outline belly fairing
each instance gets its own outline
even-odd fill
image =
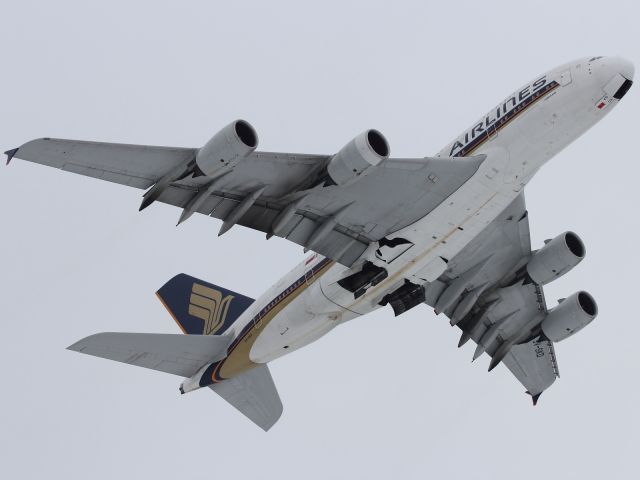
[[[261,332],[252,347],[250,353],[250,359],[257,363],[265,363],[310,343],[322,336],[344,320],[343,309],[325,297],[320,286],[320,280],[334,270],[345,268],[339,265],[333,264],[333,267],[313,277],[305,286],[304,290],[283,308],[277,314]]]

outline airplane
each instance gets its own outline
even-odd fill
[[[620,57],[598,56],[571,61],[534,78],[493,107],[434,156],[421,158],[392,158],[386,137],[372,128],[355,137],[334,155],[260,152],[256,130],[245,120],[236,120],[218,132],[202,148],[178,148],[104,143],[47,138],[37,139],[7,152],[7,164],[15,158],[145,190],[140,211],[157,201],[182,208],[178,225],[197,212],[222,220],[219,236],[237,224],[292,241],[312,253],[256,300],[183,273],[173,277],[156,294],[185,334],[97,333],[69,346],[70,350],[182,376],[181,394],[208,386],[266,432],[280,418],[283,408],[267,364],[314,341],[341,324],[389,304],[396,316],[425,303],[461,330],[460,347],[471,339],[477,345],[473,358],[488,354],[490,371],[501,362],[513,373],[536,404],[541,393],[552,385],[559,373],[554,344],[575,334],[595,319],[599,309],[591,294],[579,290],[549,309],[542,287],[570,271],[585,258],[585,245],[577,234],[567,230],[533,251],[523,190],[539,168],[614,109],[633,84],[634,66]]]

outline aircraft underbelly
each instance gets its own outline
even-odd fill
[[[313,280],[301,294],[284,308],[269,324],[261,333],[252,348],[250,356],[251,360],[257,363],[265,363],[308,344],[316,340],[331,330],[345,319],[345,314],[350,317],[349,313],[323,295],[317,278]],[[341,269],[345,267],[334,265],[325,275],[336,268]]]
[[[314,341],[341,323],[377,309],[383,297],[403,285],[408,280],[420,284],[420,274],[435,265],[454,258],[509,206],[542,165],[595,123],[598,119],[588,111],[576,112],[583,105],[589,106],[580,92],[566,99],[561,88],[510,124],[477,149],[473,154],[486,154],[486,158],[474,175],[444,201],[421,219],[386,238],[403,238],[414,244],[390,262],[376,256],[377,243],[371,245],[351,269],[336,263],[319,277],[307,279],[307,290],[289,304],[261,333],[251,351],[251,359],[258,363],[270,361]],[[388,275],[383,281],[366,289],[365,293],[358,297],[338,284],[339,280],[359,271],[365,260],[385,269]],[[440,154],[447,156],[448,149]]]
[[[354,294],[339,286],[337,281],[355,272],[347,268],[335,269],[326,273],[321,280],[323,293],[335,303],[348,311],[363,315],[379,307],[378,303],[386,294],[401,286],[407,280],[419,282],[418,273],[440,258],[452,259],[462,250],[511,204],[539,168],[561,149],[591,126],[591,119],[577,120],[563,115],[567,106],[558,96],[543,102],[540,108],[523,116],[479,149],[473,154],[487,154],[486,158],[476,174],[434,210],[417,222],[393,234],[388,238],[404,238],[415,244],[390,264],[382,262],[374,256],[375,248],[369,249],[362,257],[387,270],[388,276],[384,281],[367,289],[366,294],[354,299]]]

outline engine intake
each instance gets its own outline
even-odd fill
[[[556,342],[563,340],[571,336],[583,328],[595,319],[598,313],[597,305],[593,297],[588,293],[584,291],[580,291],[563,300],[559,305],[552,309],[542,323],[541,326],[542,331],[551,341]]]
[[[559,235],[550,241],[542,248],[534,253],[527,266],[527,272],[533,281],[541,285],[547,284],[568,272],[584,259],[586,251],[582,240],[573,232],[568,231]]]
[[[209,176],[216,176],[223,171],[232,168],[240,161],[256,149],[258,144],[258,137],[254,129],[249,123],[244,120],[236,120],[225,127],[214,135],[198,152],[196,156],[196,162],[199,173]]]
[[[327,167],[327,171],[331,179],[338,185],[344,186],[352,183],[364,176],[372,172],[374,167],[389,156],[389,146],[387,140],[379,131],[371,129],[364,132],[356,137],[346,145],[335,155],[331,159]]]

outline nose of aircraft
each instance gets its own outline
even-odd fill
[[[617,100],[621,100],[631,88],[635,71],[634,65],[629,61],[621,57],[611,56],[595,57],[588,61],[589,66],[588,71],[592,84],[597,90],[598,94],[602,90],[611,98]],[[599,106],[600,100],[597,104]]]
[[[633,80],[634,75],[635,71],[634,65],[629,61],[621,57],[604,57],[604,63],[617,73],[619,73],[628,80]]]

